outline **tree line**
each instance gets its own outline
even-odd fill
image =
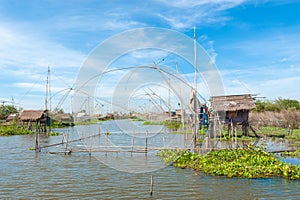
[[[15,106],[11,105],[1,105],[0,108],[0,120],[5,120],[10,114],[14,114],[19,112],[17,108]]]
[[[13,105],[6,105],[2,104],[1,106],[0,104],[0,120],[6,120],[9,115],[14,114],[20,113],[22,110],[22,108],[19,109],[17,108]],[[62,114],[64,113],[63,109],[61,109],[55,108],[52,113],[55,114]]]
[[[294,129],[300,128],[300,102],[296,100],[279,98],[273,101],[268,100],[262,101],[258,100],[255,102],[256,106],[250,114],[250,119],[251,123],[257,127],[261,127],[268,126],[286,128],[291,135]]]
[[[285,99],[280,97],[280,98],[277,99],[272,101],[273,100],[267,100],[261,101],[263,100],[257,100],[255,101],[256,107],[254,110],[254,111],[259,112],[269,111],[278,112],[285,111],[283,110],[290,111],[300,111],[300,102],[296,100],[289,99]]]

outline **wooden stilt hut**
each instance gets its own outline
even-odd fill
[[[219,96],[215,96],[211,97],[213,110],[217,113],[217,117],[218,116],[220,121],[225,124],[228,124],[228,132],[233,129],[236,125],[241,125],[243,134],[244,135],[248,136],[249,134],[249,128],[253,131],[254,135],[258,137],[257,135],[250,125],[248,120],[249,118],[249,114],[250,110],[256,107],[254,100],[254,98],[249,94],[245,94],[241,95],[235,95]]]
[[[47,122],[49,122],[48,111],[46,110],[24,110],[19,117],[23,127],[30,130],[34,130],[34,127],[36,132],[46,132],[47,130]]]
[[[60,125],[73,126],[74,124],[74,120],[73,116],[69,113],[62,113],[58,114],[55,114],[52,118],[53,120],[57,120],[58,121]]]

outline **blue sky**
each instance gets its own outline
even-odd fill
[[[68,89],[73,86],[81,66],[95,48],[102,42],[116,34],[136,28],[154,27],[171,29],[187,35],[189,37],[193,38],[193,26],[197,27],[197,42],[204,48],[216,65],[222,77],[226,94],[232,94],[251,93],[271,99],[280,97],[300,100],[300,40],[300,2],[291,0],[265,0],[261,1],[233,0],[184,0],[120,1],[72,0],[74,1],[38,0],[19,1],[15,0],[0,0],[0,100],[14,101],[18,105],[24,108],[44,108],[47,67],[51,66],[51,82],[53,98],[53,108],[58,103]],[[63,105],[65,110],[69,110],[71,97],[67,97]],[[157,54],[153,53],[151,59],[157,61],[166,55]],[[209,93],[203,89],[203,95],[209,99]],[[176,61],[169,59],[169,64],[173,66]],[[185,71],[183,75],[188,78],[190,71]],[[113,75],[105,78],[109,80],[114,79]],[[108,95],[110,88],[104,85]],[[106,95],[106,91],[102,91],[102,95]],[[204,88],[199,84],[199,88]]]

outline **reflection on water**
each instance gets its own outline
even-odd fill
[[[88,153],[74,153],[71,155],[57,155],[45,153],[48,151],[59,150],[55,147],[37,154],[33,151],[27,150],[34,145],[34,136],[12,136],[10,137],[0,137],[0,199],[11,198],[50,199],[56,198],[63,199],[67,198],[74,199],[84,198],[89,199],[162,199],[280,199],[284,198],[289,199],[298,199],[300,196],[300,185],[298,181],[292,181],[279,178],[257,179],[230,178],[204,175],[204,174],[187,169],[178,169],[171,167],[163,167],[162,162],[152,163],[155,167],[160,166],[157,170],[145,173],[132,173],[116,170],[111,166],[122,166],[121,163],[133,163],[126,166],[133,167],[133,164],[145,166],[145,163],[139,163],[138,156],[146,162],[147,160],[144,154],[135,154],[132,156],[128,153],[108,153],[108,155],[101,154],[101,159],[105,159],[109,162],[113,162],[108,165],[101,161],[93,152],[91,157]],[[110,138],[117,146],[126,141],[127,134],[116,133],[111,133]],[[50,144],[61,141],[61,136],[55,137],[44,137],[40,139],[43,144]],[[154,193],[152,198],[149,194],[150,180],[150,175],[154,175]],[[93,145],[101,144],[101,141],[106,141],[104,133],[99,140],[93,139]],[[114,127],[113,121],[109,122],[105,122],[101,126],[102,131],[106,130],[105,126],[109,126]],[[100,125],[86,126],[86,133],[90,130],[94,131],[98,129]],[[73,131],[69,130],[70,136],[70,140],[79,136]],[[175,138],[164,133],[167,143]],[[160,136],[156,136],[157,138],[150,142],[151,146],[157,144]],[[148,161],[152,162],[155,155],[148,155]],[[67,128],[59,131],[68,132]],[[136,145],[141,145],[137,138]],[[140,143],[145,142],[142,136]],[[83,144],[80,143],[74,143],[74,146]],[[122,137],[119,142],[116,137]],[[127,142],[132,142],[129,138]]]

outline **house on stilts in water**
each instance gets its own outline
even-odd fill
[[[243,135],[249,136],[249,130],[250,128],[257,138],[258,136],[254,130],[249,123],[249,114],[250,110],[256,107],[254,100],[254,98],[249,94],[244,94],[242,95],[237,95],[217,96],[213,96],[211,97],[211,101],[212,107],[215,112],[221,123],[229,125],[228,126],[228,132],[233,131],[234,127],[236,127],[236,125],[241,125],[242,129]]]
[[[19,118],[22,123],[23,128],[27,128],[26,129],[38,132],[47,132],[47,125],[49,125],[50,121],[50,119],[48,115],[48,111],[46,110],[24,110],[20,115],[20,117]]]

